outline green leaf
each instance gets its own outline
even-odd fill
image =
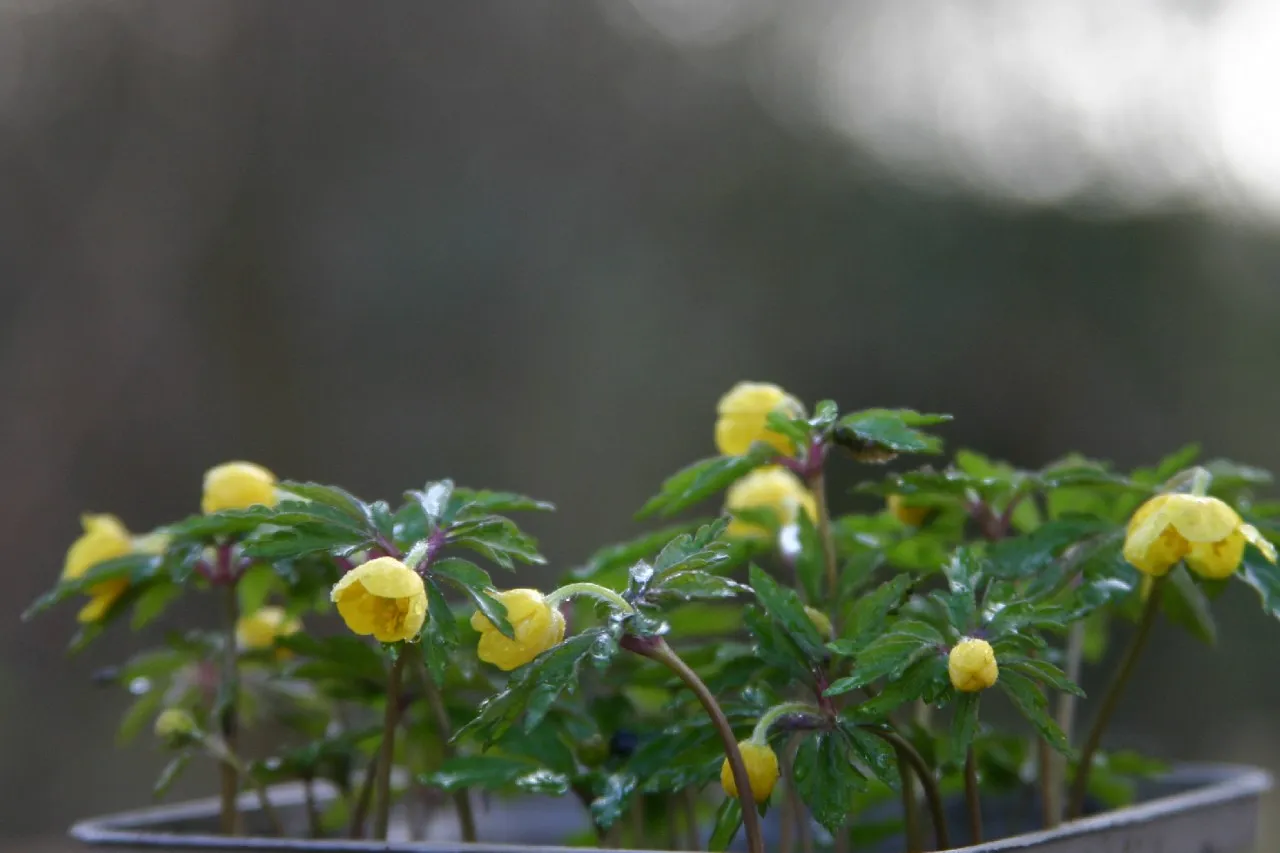
[[[84,592],[101,582],[122,578],[128,578],[131,586],[136,586],[148,580],[155,575],[162,564],[161,557],[141,554],[132,554],[100,562],[90,568],[81,577],[61,581],[51,590],[41,596],[27,608],[21,616],[24,621],[60,603]]]
[[[860,596],[852,608],[846,622],[844,631],[846,638],[839,646],[847,654],[854,654],[869,641],[882,633],[889,617],[902,603],[913,587],[914,581],[909,575],[899,574],[869,593]]]
[[[480,553],[503,568],[513,569],[516,561],[528,564],[540,565],[546,562],[537,549],[537,543],[535,539],[522,531],[510,520],[500,516],[487,516],[473,521],[462,522],[450,529],[449,542]]]
[[[792,453],[799,449],[807,447],[811,440],[810,436],[811,430],[808,422],[804,418],[793,420],[780,411],[775,410],[768,413],[766,417],[766,427],[770,431],[786,437],[790,441]]]
[[[821,433],[831,427],[839,417],[838,405],[833,400],[821,400],[815,406],[813,415],[809,420],[809,424],[814,432]]]
[[[979,714],[980,692],[957,692],[953,710],[950,744],[952,756],[961,761],[967,753],[977,731]]]
[[[364,680],[381,687],[386,681],[386,665],[383,657],[377,649],[356,636],[341,634],[319,638],[304,631],[277,639],[277,645],[293,652],[304,660],[297,664],[292,672],[299,677],[338,681]]]
[[[610,586],[618,585],[616,581],[625,576],[626,569],[637,562],[644,560],[651,560],[673,539],[681,534],[692,533],[710,522],[707,518],[665,527],[632,540],[600,549],[591,555],[584,564],[570,573],[573,580],[592,580]]]
[[[894,749],[881,738],[857,726],[845,725],[841,729],[849,739],[849,745],[852,751],[873,774],[875,778],[893,790],[899,790],[901,781],[897,766],[897,755]]]
[[[350,493],[339,487],[310,482],[284,481],[278,486],[281,490],[309,501],[333,508],[361,527],[371,526],[372,519],[369,509],[365,503]]]
[[[162,707],[164,698],[163,691],[150,689],[133,702],[123,716],[117,729],[116,746],[124,746],[136,739],[139,734],[151,725]]]
[[[732,599],[744,593],[750,593],[751,589],[747,586],[727,578],[700,571],[685,571],[668,576],[654,594],[681,600],[716,599]]]
[[[997,684],[1012,701],[1017,710],[1028,720],[1044,740],[1055,750],[1070,757],[1073,753],[1066,737],[1048,713],[1048,702],[1040,688],[1029,679],[1015,672],[1001,671]]]
[[[478,788],[489,790],[515,789],[523,793],[561,796],[568,792],[570,786],[569,779],[563,774],[555,772],[525,759],[498,755],[472,755],[452,758],[445,761],[438,770],[418,776],[423,785],[449,792]]]
[[[290,528],[269,532],[246,541],[242,547],[245,556],[266,561],[294,559],[316,553],[346,553],[374,541],[369,533],[364,531],[355,531],[349,528],[314,524],[301,524]]]
[[[844,416],[837,421],[835,427],[836,440],[841,443],[862,443],[897,453],[940,453],[942,448],[942,440],[914,428],[950,422],[952,416],[943,414],[923,414],[907,409],[869,409]]]
[[[146,626],[163,613],[166,608],[181,596],[182,588],[166,579],[151,583],[140,595],[135,602],[131,622],[131,628],[136,631]]]
[[[218,537],[241,536],[254,530],[266,523],[272,523],[273,509],[263,506],[256,506],[248,509],[232,510],[223,510],[215,513],[193,515],[173,524],[161,528],[159,532],[176,540],[194,540],[207,541]],[[290,501],[295,505],[299,505],[298,501]]]
[[[809,736],[797,751],[794,763],[796,789],[816,820],[830,832],[837,833],[850,816],[855,794],[866,787],[865,780],[854,767],[847,740],[843,733],[838,730]]]
[[[590,805],[591,815],[596,826],[607,829],[613,826],[625,813],[635,794],[638,782],[634,774],[628,773],[614,773],[605,777],[597,795]]]
[[[461,518],[475,513],[490,514],[499,514],[524,511],[546,512],[555,511],[554,503],[538,500],[520,494],[504,491],[476,490],[458,487],[453,490],[451,511],[447,515],[454,518]]]
[[[749,572],[749,581],[758,601],[766,614],[777,621],[796,644],[809,658],[817,660],[825,656],[823,639],[818,632],[795,591],[781,587],[770,575],[755,565],[751,565]]]
[[[514,629],[508,620],[506,606],[487,592],[481,589],[457,583],[459,587],[469,596],[476,607],[498,630],[502,635],[510,639],[515,639]]]
[[[869,684],[881,678],[897,679],[912,665],[941,646],[944,642],[942,635],[927,623],[911,620],[905,620],[897,623],[889,633],[879,636],[857,654],[854,672],[851,676],[837,680],[824,693],[829,696],[838,695]],[[844,641],[839,641],[831,645],[838,651],[848,648]]]
[[[1183,564],[1178,564],[1168,575],[1168,580],[1165,584],[1161,608],[1170,621],[1186,630],[1199,640],[1209,646],[1215,645],[1217,638],[1216,625],[1208,599]]]
[[[653,561],[653,568],[658,580],[673,572],[705,569],[719,567],[728,557],[729,543],[719,538],[730,523],[728,517],[720,517],[697,529],[693,534],[679,534],[664,546]]]
[[[1086,538],[1116,530],[1116,525],[1104,519],[1088,516],[1067,516],[1045,523],[1029,534],[1000,541],[991,548],[989,570],[994,576],[1007,579],[1027,578],[1042,574],[1069,547]]]
[[[270,565],[255,565],[241,575],[235,586],[241,614],[253,614],[266,604],[273,590],[281,586],[280,578]]]
[[[825,552],[822,541],[813,522],[805,511],[797,514],[797,530],[800,549],[794,558],[796,576],[809,602],[820,602],[825,600],[824,587],[826,583]]]
[[[729,847],[741,826],[743,818],[741,804],[737,799],[725,797],[718,809],[712,835],[708,843],[708,850],[712,853],[721,853]]]
[[[495,742],[524,716],[524,731],[531,731],[540,723],[561,693],[577,685],[579,667],[582,660],[591,654],[605,629],[593,629],[576,634],[512,673],[506,689],[482,703],[475,718],[455,734],[455,742],[467,733],[477,737],[485,747]]]
[[[153,797],[160,798],[165,794],[186,768],[191,758],[191,752],[183,751],[175,756],[165,765],[153,786]]]
[[[1239,576],[1243,581],[1258,593],[1264,612],[1280,620],[1280,568],[1266,560],[1253,548],[1246,550]]]
[[[861,722],[880,722],[889,714],[907,702],[941,691],[942,685],[948,684],[945,658],[940,655],[931,655],[920,660],[908,667],[898,679],[886,683],[880,693],[851,709],[855,719]]]
[[[1079,686],[1069,679],[1063,671],[1053,664],[1039,658],[1013,657],[998,661],[1001,673],[1011,670],[1058,691],[1069,693],[1078,697],[1085,698],[1085,693]]]
[[[642,518],[653,515],[670,516],[687,508],[724,489],[751,471],[772,460],[777,453],[776,449],[763,443],[757,443],[746,454],[739,456],[721,456],[705,459],[688,466],[664,482],[659,493],[650,499],[638,512],[637,517]]]
[[[1133,473],[1132,479],[1136,482],[1146,485],[1161,485],[1167,480],[1194,463],[1200,454],[1200,444],[1192,443],[1182,447],[1164,458],[1153,469],[1139,469]]]
[[[433,578],[429,577],[424,580],[427,593],[428,617],[423,633],[423,657],[432,680],[438,685],[443,686],[450,660],[450,653],[460,643],[460,635],[456,620],[443,591]]]
[[[411,490],[405,494],[406,499],[416,501],[421,509],[427,523],[427,532],[435,532],[443,523],[447,523],[444,517],[449,506],[454,490],[454,483],[450,480],[446,479],[427,484],[422,491]]]
[[[783,628],[781,624],[765,615],[758,607],[748,606],[743,610],[743,622],[756,641],[755,654],[762,661],[787,673],[794,679],[806,679],[811,677],[812,661],[791,635]]]
[[[429,570],[433,574],[440,575],[449,579],[462,586],[482,590],[494,588],[489,574],[472,562],[458,558],[450,557],[438,560],[432,563]]]

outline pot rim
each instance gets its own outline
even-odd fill
[[[581,853],[592,848],[569,848],[557,846],[429,841],[391,842],[349,839],[307,839],[217,835],[148,831],[143,827],[171,821],[206,817],[217,812],[216,797],[169,805],[155,806],[79,821],[70,828],[69,836],[82,843],[99,846],[164,847],[179,849],[282,851],[382,851],[386,853]],[[996,853],[1033,848],[1041,844],[1154,822],[1164,817],[1209,808],[1233,801],[1259,797],[1272,788],[1272,774],[1256,766],[1213,763],[1177,764],[1163,779],[1176,784],[1196,785],[1194,789],[1064,823],[1057,827],[953,849],[947,853]],[[281,806],[301,805],[302,785],[293,783],[271,788],[273,805]],[[239,798],[241,811],[256,811],[256,796],[247,793]],[[661,853],[628,848],[627,853]]]

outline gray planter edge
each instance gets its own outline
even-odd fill
[[[1189,764],[1177,766],[1169,778],[1198,786],[1190,790],[1067,823],[1055,828],[954,849],[955,853],[1007,853],[1011,851],[1031,851],[1035,853],[1103,853],[1124,850],[1159,850],[1165,853],[1203,853],[1237,853],[1256,843],[1260,799],[1272,786],[1272,776],[1262,768],[1225,764]],[[415,841],[411,842],[384,842],[337,839],[302,839],[179,833],[147,829],[177,821],[211,817],[217,813],[217,799],[208,799],[141,809],[78,822],[70,828],[70,836],[86,845],[187,850],[276,851],[348,853],[379,850],[385,853],[590,853],[599,849],[511,844]],[[282,786],[272,790],[272,803],[287,807],[301,800],[298,786]],[[247,795],[241,797],[241,808],[246,812],[256,810],[256,799]],[[658,851],[630,850],[626,853],[662,853]]]

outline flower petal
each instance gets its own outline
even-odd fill
[[[1180,494],[1171,495],[1164,509],[1170,523],[1188,542],[1217,542],[1225,539],[1240,526],[1241,520],[1238,514],[1227,504],[1215,498]]]
[[[363,586],[373,595],[384,598],[400,598],[425,594],[424,584],[420,575],[398,560],[390,557],[380,557],[362,564],[347,574],[356,575]]]

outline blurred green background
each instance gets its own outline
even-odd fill
[[[91,686],[90,673],[137,647],[124,630],[70,660],[64,650],[75,607],[23,625],[17,614],[55,579],[82,510],[116,512],[137,531],[196,510],[203,470],[228,458],[253,458],[287,477],[340,483],[372,499],[440,477],[552,499],[561,511],[532,523],[557,571],[640,528],[630,516],[671,470],[710,452],[715,399],[737,379],[775,380],[809,401],[830,396],[847,408],[898,404],[956,414],[946,438],[1034,467],[1072,448],[1132,468],[1194,439],[1210,453],[1278,468],[1275,319],[1280,308],[1280,123],[1271,107],[1280,20],[1264,0],[1228,4],[980,3],[619,0],[499,3],[0,0],[0,512],[9,616],[0,626],[0,843],[56,852],[72,819],[145,804],[162,756],[145,742],[118,753],[111,739],[126,697]],[[1219,650],[1161,629],[1111,732],[1113,740],[1175,758],[1244,761],[1280,770],[1280,629],[1241,588],[1221,600]],[[870,472],[843,465],[836,477],[835,507],[851,505],[846,488]],[[169,621],[209,619],[193,606]],[[194,776],[177,794],[206,793]]]

